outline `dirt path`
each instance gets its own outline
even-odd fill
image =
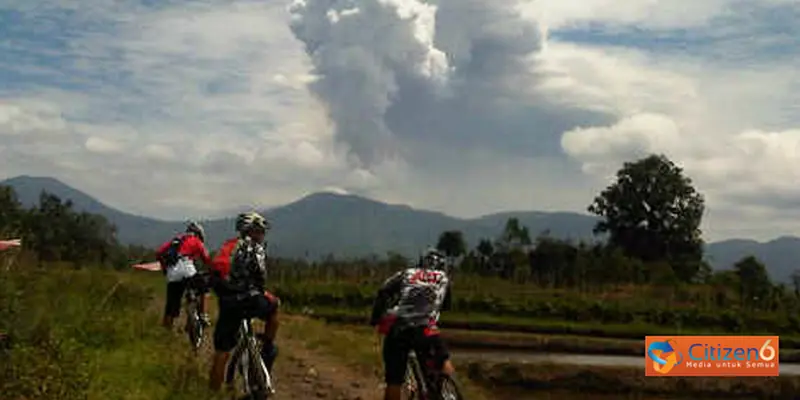
[[[301,339],[279,334],[277,341],[279,348],[279,355],[275,363],[275,373],[274,382],[276,390],[275,400],[305,400],[316,399],[339,400],[368,400],[381,399],[383,395],[383,388],[380,381],[372,376],[366,376],[342,365],[341,361],[318,350],[310,350]],[[184,362],[191,365],[190,369],[201,376],[206,376],[210,363],[212,351],[210,340],[214,327],[208,333],[199,358],[187,353],[186,358]],[[181,328],[175,328],[176,334],[185,335]]]
[[[369,400],[382,398],[382,389],[379,382],[371,377],[366,377],[340,365],[337,361],[326,355],[305,348],[303,344],[293,339],[280,340],[280,355],[275,365],[277,400],[304,399],[359,400]]]

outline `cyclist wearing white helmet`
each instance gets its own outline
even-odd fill
[[[379,291],[374,305],[370,324],[378,327],[379,332],[386,335],[383,345],[383,355],[386,387],[384,400],[401,400],[401,388],[405,378],[409,352],[413,349],[421,363],[433,362],[434,367],[447,374],[452,374],[454,370],[448,351],[439,335],[438,322],[441,311],[449,309],[451,301],[450,286],[445,255],[435,249],[429,248],[421,259],[418,265],[398,272],[387,280]],[[394,306],[390,308],[390,303],[396,298]]]
[[[156,256],[167,278],[167,292],[164,316],[162,321],[163,327],[172,328],[174,319],[180,315],[181,302],[186,289],[190,284],[201,293],[200,300],[201,319],[207,326],[209,322],[207,312],[207,286],[203,280],[203,274],[198,274],[194,262],[199,259],[206,265],[211,265],[211,260],[204,244],[205,233],[201,224],[191,220],[187,225],[184,233],[178,235],[161,245],[156,252]]]
[[[266,251],[264,245],[265,237],[270,225],[264,217],[255,212],[238,214],[235,225],[238,236],[225,242],[212,262],[212,275],[214,289],[219,299],[219,314],[214,333],[214,341],[215,353],[213,357],[210,378],[211,389],[216,391],[221,388],[230,351],[235,347],[240,323],[245,318],[257,318],[267,322],[263,336],[262,357],[270,372],[278,351],[274,341],[278,326],[277,313],[280,301],[265,289],[266,277]]]

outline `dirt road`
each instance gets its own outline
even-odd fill
[[[323,354],[308,349],[296,340],[283,338],[280,342],[280,354],[275,366],[276,400],[324,399],[337,400],[369,400],[382,398],[382,388],[378,380],[355,372],[343,366],[338,362]]]

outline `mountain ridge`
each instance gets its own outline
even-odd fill
[[[258,209],[269,217],[274,228],[270,235],[270,251],[278,256],[316,259],[329,254],[339,257],[357,257],[375,254],[382,255],[391,251],[410,256],[416,255],[421,248],[434,243],[443,230],[461,230],[470,246],[474,246],[482,238],[495,238],[500,234],[508,218],[518,218],[522,224],[528,227],[532,237],[547,231],[553,237],[580,240],[595,240],[592,231],[597,218],[593,216],[574,212],[504,211],[471,218],[454,217],[438,211],[419,209],[403,204],[391,204],[359,195],[322,191],[309,194],[285,205]],[[118,239],[125,244],[138,244],[154,247],[182,229],[185,221],[157,219],[125,212],[109,206],[86,193],[54,178],[22,175],[0,182],[15,189],[21,203],[28,207],[38,204],[39,193],[43,190],[73,202],[75,209],[103,215],[118,227]],[[773,278],[786,282],[795,268],[795,260],[800,258],[800,238],[792,236],[781,236],[764,242],[745,238],[734,238],[706,244],[706,257],[715,268],[729,268],[742,257],[754,255],[767,264]],[[231,234],[233,221],[231,217],[203,220],[211,247],[216,247]]]

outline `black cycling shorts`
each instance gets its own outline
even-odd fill
[[[191,286],[200,293],[204,293],[208,292],[208,275],[203,273],[198,273],[193,276],[176,282],[168,282],[167,285],[165,311],[165,316],[176,318],[180,315],[181,303],[186,289]]]
[[[240,325],[243,319],[248,318],[256,318],[264,321],[268,321],[278,309],[279,300],[270,294],[247,296],[241,299],[234,296],[225,296],[219,297],[219,316],[215,327],[214,336],[214,347],[216,351],[229,352],[234,348],[238,340],[238,336]]]
[[[440,335],[426,335],[426,330],[424,326],[412,327],[392,329],[386,337],[383,344],[383,355],[385,370],[385,381],[387,385],[400,385],[405,381],[409,352],[414,349],[420,363],[425,367],[441,370],[445,361],[449,359],[450,355]]]

